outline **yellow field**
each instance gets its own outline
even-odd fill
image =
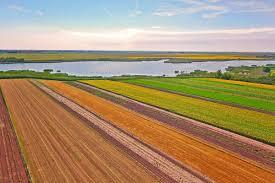
[[[226,83],[235,84],[237,85],[248,86],[260,88],[269,89],[275,90],[275,86],[273,85],[268,85],[264,84],[254,83],[239,81],[227,80],[212,78],[208,78],[206,79],[202,79],[205,80],[219,82]]]
[[[187,60],[262,60],[263,58],[258,57],[254,56],[240,55],[228,55],[216,54],[218,55],[212,54],[177,54],[165,55],[161,54],[159,55],[150,55],[136,56],[128,57],[131,58],[140,59],[145,57],[148,58],[167,58]]]
[[[118,61],[145,60],[149,60],[170,59],[179,60],[202,61],[215,60],[219,61],[228,60],[266,60],[270,58],[263,58],[251,55],[244,55],[222,54],[205,54],[199,53],[195,54],[175,53],[126,53],[128,52],[122,53],[88,53],[84,52],[82,53],[76,52],[72,53],[56,52],[49,52],[47,53],[0,53],[0,58],[13,57],[20,59],[24,59],[26,61],[40,62],[49,61],[62,61],[95,60],[109,60]]]

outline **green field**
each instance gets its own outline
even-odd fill
[[[263,113],[216,103],[184,96],[169,93],[125,83],[113,81],[101,80],[93,80],[88,81],[82,81],[82,82],[128,97],[141,102],[145,103],[194,119],[228,130],[271,144],[275,145],[275,135],[274,131],[275,127],[275,116],[273,115]]]
[[[106,52],[102,51],[96,52],[97,51],[91,52],[64,52],[60,51],[50,52],[38,52],[29,52],[0,52],[0,63],[3,62],[54,62],[77,61],[142,61],[146,60],[151,61],[163,59],[168,59],[170,60],[165,62],[176,63],[187,63],[191,62],[214,61],[242,60],[270,60],[273,58],[260,55],[251,54],[231,53],[187,53],[165,52]]]
[[[102,77],[94,77],[78,76],[70,75],[66,73],[56,73],[48,72],[46,71],[42,72],[27,70],[13,70],[9,71],[0,71],[0,79],[9,79],[24,78],[43,79],[54,80],[69,81],[73,81],[83,79],[98,79]]]
[[[245,86],[229,83],[225,83],[213,81],[211,79],[195,78],[184,79],[180,78],[153,78],[151,79],[137,79],[123,80],[123,82],[140,85],[152,88],[179,93],[180,94],[185,94],[193,96],[197,96],[211,99],[223,102],[235,104],[242,106],[255,108],[271,112],[275,112],[275,90],[261,88],[249,86]]]

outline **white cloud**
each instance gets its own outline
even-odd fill
[[[275,12],[275,4],[268,1],[245,0],[229,0],[231,1],[225,0],[174,0],[178,3],[175,5],[166,1],[160,8],[153,12],[153,15],[160,16],[173,16],[185,14],[200,14],[202,18],[215,18],[222,15],[230,13],[270,13]]]
[[[132,11],[129,15],[131,17],[136,17],[142,14],[142,11],[138,10],[136,10]]]
[[[165,9],[161,9],[153,13],[154,15],[163,16],[173,16],[183,14],[191,14],[198,13],[209,12],[211,13],[206,13],[201,17],[204,17],[204,15],[216,15],[216,17],[219,15],[223,14],[227,12],[227,9],[223,6],[210,5],[206,5],[202,4],[204,5],[188,7],[184,8],[175,8]]]
[[[104,11],[108,16],[113,17],[113,13],[107,8],[104,8]]]
[[[129,17],[136,17],[142,15],[143,12],[140,10],[139,5],[139,0],[135,0],[135,9],[134,10],[130,12]]]
[[[153,13],[153,15],[162,16],[174,16],[184,14],[188,14],[203,13],[202,16],[204,18],[213,18],[223,14],[228,11],[226,7],[225,6],[216,4],[218,2],[220,2],[220,0],[210,0],[206,1],[196,0],[178,0],[178,2],[182,3],[181,7],[170,4],[167,5],[162,7]]]
[[[226,10],[222,10],[224,11],[220,11],[208,13],[204,13],[202,16],[202,18],[209,19],[217,18],[219,16],[227,13],[229,11]]]
[[[132,29],[132,28],[116,30],[70,30],[55,28],[44,28],[40,27],[39,29],[31,27],[11,30],[0,29],[0,49],[78,49],[91,50],[95,49],[104,50],[152,50],[197,51],[275,51],[275,27],[257,28],[233,29],[227,29],[199,30],[195,31],[183,30],[177,31],[166,29]]]
[[[37,10],[36,12],[35,10],[35,14],[39,16],[43,16],[44,14],[45,13],[41,10]]]
[[[9,5],[8,8],[9,9],[13,11],[17,11],[15,12],[26,14],[24,13],[29,13],[39,16],[43,16],[44,14],[45,13],[41,10],[34,10],[28,9],[23,6],[15,5]]]
[[[10,5],[9,4],[8,9],[18,12],[23,13],[27,13],[31,11],[22,6],[16,5]]]

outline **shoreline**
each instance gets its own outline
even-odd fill
[[[127,62],[154,62],[163,61],[164,63],[177,64],[185,64],[197,62],[221,62],[238,61],[242,62],[243,61],[275,61],[275,59],[274,58],[266,59],[243,59],[237,60],[239,59],[232,59],[214,60],[208,59],[210,60],[181,60],[161,59],[152,59],[152,60],[144,58],[145,59],[139,60],[141,59],[135,60],[123,60],[113,59],[115,60],[109,59],[84,59],[66,60],[46,60],[36,61],[28,60],[21,62],[0,62],[0,65],[5,64],[21,64],[40,63],[55,63],[74,62]]]

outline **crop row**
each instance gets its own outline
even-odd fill
[[[245,109],[242,109],[225,105],[207,101],[178,95],[133,85],[119,82],[111,81],[96,80],[94,81],[86,81],[84,82],[103,89],[108,90],[145,103],[162,108],[169,111],[182,115],[219,127],[256,139],[269,143],[274,144],[275,142],[275,136],[274,132],[275,124],[275,117],[271,115]]]
[[[86,109],[94,113],[95,113],[103,119],[112,123],[116,126],[141,140],[145,143],[154,147],[166,154],[185,164],[207,176],[213,180],[222,182],[231,181],[234,179],[240,181],[256,181],[264,182],[275,178],[272,173],[256,166],[252,163],[243,160],[227,152],[221,151],[212,146],[198,140],[190,136],[184,134],[172,128],[162,124],[157,121],[148,118],[137,113],[93,95],[89,93],[61,82],[53,81],[42,81],[42,83],[67,98],[82,106]],[[121,90],[125,90],[118,82],[111,82],[110,85],[115,85]],[[138,90],[136,92],[141,93]],[[149,99],[152,96],[148,96]]]
[[[134,111],[147,117],[151,118],[175,128],[180,131],[184,133],[190,134],[195,137],[216,145],[224,149],[231,151],[240,155],[244,157],[255,161],[275,169],[275,165],[273,159],[275,156],[275,148],[267,144],[262,143],[233,133],[226,130],[219,129],[210,125],[205,124],[194,120],[177,115],[173,113],[130,99],[117,94],[88,85],[83,83],[77,82],[71,82],[68,84],[79,88],[92,94],[100,97]]]
[[[23,161],[23,159],[21,156],[20,151],[15,132],[13,131],[13,127],[9,117],[9,114],[6,108],[1,92],[0,93],[0,182],[21,182],[23,183],[28,182],[28,178]]]
[[[162,90],[167,91],[174,92],[187,95],[196,96],[223,102],[231,104],[235,104],[246,107],[251,107],[253,108],[271,112],[275,112],[275,90],[271,90],[259,88],[254,88],[247,86],[239,86],[232,84],[211,81],[204,79],[191,79],[169,78],[159,78],[155,79],[141,79],[123,80],[124,82]]]
[[[275,90],[275,86],[273,85],[261,84],[257,83],[245,82],[241,81],[227,80],[220,79],[210,78],[206,78],[208,79],[203,79],[205,80],[217,82],[232,84],[237,85],[243,86],[247,86],[251,87],[258,88],[268,89]]]
[[[164,156],[160,155],[158,152],[143,144],[138,140],[130,136],[126,133],[118,129],[107,122],[99,118],[95,115],[84,108],[57,93],[50,89],[44,86],[39,83],[35,82],[35,85],[42,89],[45,92],[51,96],[57,101],[61,103],[69,108],[73,111],[87,120],[89,125],[95,126],[101,130],[109,136],[134,153],[141,157],[160,171],[169,177],[177,182],[181,182],[183,180],[190,182],[204,182],[207,178],[206,179],[198,173],[193,172],[185,167],[185,168],[174,163]]]
[[[10,113],[13,122],[20,140],[20,146],[28,167],[32,181],[36,182],[156,182],[156,177],[142,166],[110,142],[101,136],[98,132],[84,124],[83,121],[69,112],[32,84],[25,80],[6,80],[0,82]]]

